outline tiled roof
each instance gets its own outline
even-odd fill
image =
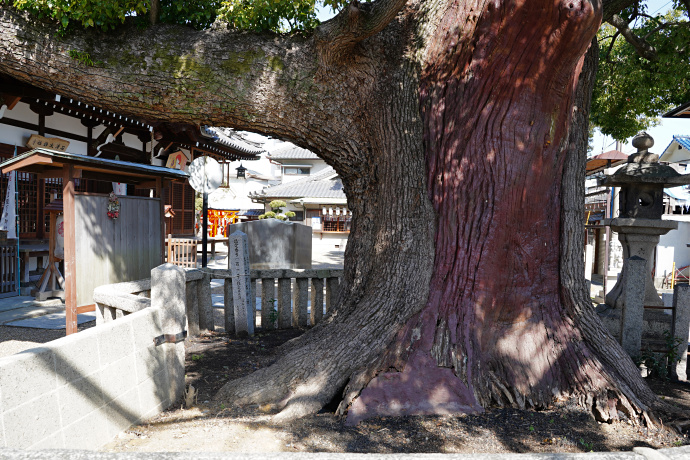
[[[202,135],[211,139],[218,143],[232,148],[244,153],[258,155],[265,151],[254,143],[248,141],[232,130],[208,126],[201,126],[200,128]]]
[[[687,161],[688,157],[690,154],[690,136],[686,135],[673,135],[673,139],[662,153],[659,159],[662,162],[669,162]],[[674,146],[678,143],[678,147]]]
[[[287,183],[265,188],[261,191],[250,195],[253,198],[300,198],[304,197],[317,198],[345,198],[342,182],[333,169],[330,166],[321,172],[312,176],[302,179]]]
[[[287,147],[268,154],[268,158],[272,160],[288,160],[307,159],[311,160],[320,158],[316,154],[306,149],[300,147],[294,146]]]
[[[675,135],[674,134],[673,139],[686,149],[690,150],[690,136],[686,135]]]

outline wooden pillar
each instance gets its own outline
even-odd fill
[[[160,201],[159,203],[160,209],[160,218],[161,248],[161,257],[160,264],[165,263],[166,246],[165,245],[166,234],[165,225],[165,205],[163,195],[163,182],[162,178],[158,177],[156,179],[156,188],[155,192]]]
[[[70,165],[65,165],[63,171],[63,202],[64,224],[64,253],[65,283],[66,329],[67,335],[77,332],[77,291],[76,273],[75,210],[74,183],[74,168]]]

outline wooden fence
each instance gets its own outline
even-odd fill
[[[77,306],[93,305],[93,293],[96,286],[139,279],[150,276],[150,270],[162,263],[161,211],[159,199],[130,196],[118,197],[121,205],[119,218],[113,219],[107,217],[108,195],[86,194],[75,194],[75,233],[77,296]]]
[[[174,238],[169,234],[166,242],[167,246],[167,262],[185,268],[197,268],[197,248],[198,240],[191,239]]]

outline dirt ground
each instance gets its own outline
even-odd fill
[[[400,452],[447,453],[568,452],[607,451],[628,451],[637,446],[664,448],[690,444],[687,431],[682,434],[649,430],[626,421],[613,424],[598,423],[583,408],[567,402],[552,410],[538,411],[494,408],[480,415],[462,416],[419,416],[376,418],[361,422],[357,427],[345,427],[343,419],[326,411],[288,424],[276,425],[271,423],[270,416],[253,407],[240,409],[235,407],[212,408],[208,406],[211,397],[227,381],[247,374],[270,363],[276,354],[279,345],[303,332],[299,330],[284,330],[257,334],[251,338],[241,339],[216,332],[187,342],[186,379],[198,392],[195,404],[188,409],[182,408],[183,402],[144,424],[132,428],[102,449],[106,451],[196,451],[269,452],[323,452],[396,453]],[[687,410],[690,418],[690,385],[653,379],[650,383],[657,394]]]

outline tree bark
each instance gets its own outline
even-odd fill
[[[601,21],[602,5],[584,0],[447,0],[407,1],[384,0],[360,11],[348,10],[307,38],[230,33],[221,29],[201,32],[161,25],[102,38],[82,33],[59,39],[6,7],[0,10],[0,71],[61,94],[114,111],[153,120],[215,124],[271,134],[317,151],[341,176],[354,218],[345,258],[345,276],[336,308],[323,322],[286,346],[282,358],[269,367],[223,387],[215,402],[268,405],[279,411],[278,420],[316,412],[335,398],[351,423],[375,415],[479,412],[492,404],[542,408],[563,397],[576,396],[603,420],[615,419],[619,410],[648,421],[653,409],[666,410],[642,381],[633,364],[596,318],[584,288],[582,252],[583,147],[594,63],[582,58]],[[69,50],[87,51],[95,66],[74,61]]]

